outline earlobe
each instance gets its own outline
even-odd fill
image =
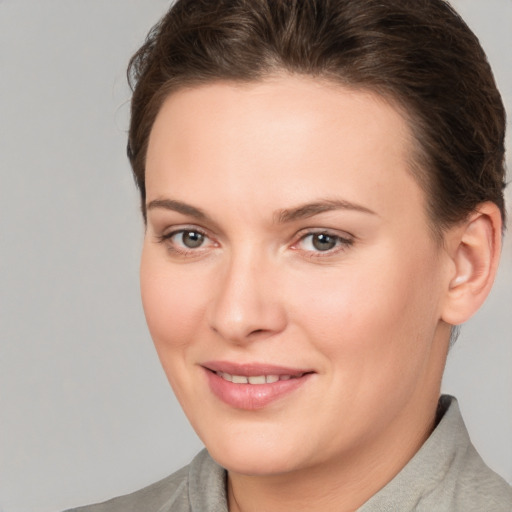
[[[452,325],[459,325],[465,322],[478,310],[489,294],[497,271],[501,249],[501,236],[502,222],[500,210],[494,203],[487,202],[480,205],[474,213],[462,224],[447,234],[449,251],[452,265],[449,276],[445,302],[443,306],[442,319]]]

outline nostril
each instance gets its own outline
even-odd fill
[[[273,330],[265,329],[256,329],[251,331],[250,331],[247,337],[249,339],[258,339],[266,336],[271,334]]]

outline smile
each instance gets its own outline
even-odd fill
[[[232,408],[252,411],[264,408],[277,401],[281,401],[294,394],[314,375],[315,371],[281,367],[272,365],[250,364],[241,365],[227,362],[209,362],[202,365],[206,375],[209,389],[213,396]]]
[[[274,383],[280,381],[285,381],[296,378],[300,378],[305,374],[293,375],[260,375],[254,376],[234,375],[224,372],[215,372],[218,376],[227,381],[236,384],[250,384],[254,385],[269,384]]]

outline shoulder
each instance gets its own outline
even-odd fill
[[[465,426],[456,400],[449,396],[442,396],[439,402],[437,426],[421,448],[397,476],[359,509],[359,512],[380,512],[384,511],[403,512],[433,512],[512,512],[512,488],[486,465],[472,444]]]
[[[186,501],[188,478],[188,465],[169,476],[161,480],[135,492],[122,496],[114,498],[105,502],[77,508],[66,512],[114,512],[157,511],[168,502],[172,500],[177,501]],[[188,507],[182,508],[185,512]]]
[[[439,489],[451,496],[451,510],[462,510],[466,512],[478,512],[482,510],[489,512],[512,512],[512,487],[500,476],[488,467],[476,450],[471,442],[459,410],[456,400],[451,397],[442,397],[449,404],[446,416],[445,434],[455,448],[451,455],[451,461],[444,474]]]
[[[457,402],[453,397],[443,396],[440,401],[440,408],[444,409],[442,418],[439,425],[424,447],[430,452],[430,460],[425,459],[423,469],[435,476],[433,481],[434,485],[427,489],[420,501],[424,506],[419,510],[431,510],[434,505],[436,510],[447,511],[479,512],[483,510],[487,512],[512,512],[512,489],[505,480],[489,468],[477,452],[471,441],[461,415]]]
[[[453,492],[453,498],[454,510],[463,510],[466,512],[478,512],[484,510],[488,512],[512,512],[512,487],[501,477],[489,468],[485,463],[472,445],[469,445],[467,450],[461,460],[461,468],[454,483]]]
[[[191,463],[165,478],[159,481],[130,494],[114,498],[105,502],[81,507],[66,511],[67,512],[155,512],[162,510],[171,510],[175,512],[189,512],[191,495],[196,487],[203,487],[203,492],[207,493],[212,485],[223,485],[222,470],[209,456],[204,449],[194,459]],[[201,475],[216,476],[215,481],[201,481]]]

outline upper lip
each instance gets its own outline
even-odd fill
[[[246,363],[242,364],[226,361],[209,361],[200,365],[205,368],[214,372],[221,372],[233,375],[250,377],[252,376],[271,375],[275,375],[279,376],[283,375],[296,376],[300,376],[306,373],[312,373],[311,369],[292,368],[283,366],[257,363]]]

